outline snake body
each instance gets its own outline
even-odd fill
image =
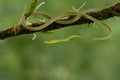
[[[59,15],[55,17],[52,17],[43,12],[37,11],[35,12],[32,13],[35,14],[39,14],[43,16],[48,19],[49,19],[47,22],[42,25],[37,27],[33,27],[29,25],[26,25],[25,20],[25,15],[22,16],[21,24],[22,24],[25,29],[32,31],[37,31],[41,30],[45,28],[54,22],[62,24],[70,24],[75,22],[80,19],[81,16],[83,16],[88,19],[89,19],[94,22],[103,26],[107,28],[109,31],[108,35],[107,35],[103,37],[93,37],[82,35],[78,35],[76,36],[76,35],[72,37],[78,37],[86,38],[94,40],[103,40],[107,39],[112,35],[112,31],[110,27],[108,25],[101,21],[89,15],[82,12],[73,12],[75,11],[70,12],[66,12]],[[72,17],[74,18],[67,20],[69,19],[64,19],[66,20],[60,18],[63,18],[65,16],[71,16],[72,15],[76,17]]]
[[[49,25],[53,23],[54,22],[62,24],[69,24],[75,22],[80,18],[80,13],[79,15],[74,12],[67,12],[59,15],[55,17],[52,17],[42,12],[36,11],[38,12],[33,12],[33,14],[39,14],[49,19],[46,23],[40,26],[36,27],[29,26],[25,24],[25,15],[22,16],[22,18],[21,22],[24,28],[25,28],[31,31],[36,31],[41,30],[45,28]],[[78,15],[73,18],[69,20],[62,20],[61,18],[65,16],[68,15]],[[59,19],[60,19],[60,20],[59,21]]]

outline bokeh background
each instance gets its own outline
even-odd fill
[[[112,27],[113,33],[113,34],[111,38],[107,40],[103,41],[95,41],[84,39],[75,38],[67,42],[60,43],[54,44],[44,44],[43,42],[44,40],[53,39],[65,38],[73,34],[77,34],[80,32],[82,32],[88,35],[93,33],[89,32],[89,31],[93,30],[92,25],[88,24],[77,26],[66,27],[66,28],[55,30],[50,34],[42,33],[36,33],[37,37],[35,40],[32,40],[33,34],[27,35],[23,35],[6,39],[4,40],[0,40],[0,80],[120,80],[120,27],[119,29],[120,22],[120,18],[118,17],[114,17],[103,21],[107,24]],[[39,8],[40,11],[44,11],[53,16],[59,14],[63,12],[72,10],[72,5],[73,5],[77,8],[85,2],[86,2],[86,5],[80,10],[99,10],[109,6],[113,5],[119,1],[120,0],[45,0],[46,4]],[[24,5],[27,4],[27,8],[29,7],[31,0],[0,0],[0,30],[6,29],[11,27],[17,24],[18,23],[24,8]],[[39,3],[43,1],[39,0]],[[97,30],[95,34],[98,32]]]

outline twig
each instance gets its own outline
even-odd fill
[[[33,13],[36,8],[37,2],[37,0],[32,0],[30,9],[29,9],[27,13],[25,13],[25,18],[27,18]]]

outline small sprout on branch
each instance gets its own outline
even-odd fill
[[[41,6],[45,4],[45,1],[41,2],[35,9],[36,12]]]
[[[86,2],[84,2],[78,9],[74,7],[76,6],[72,5],[72,7],[73,11],[77,12],[81,11],[79,10],[82,9],[86,4]]]
[[[37,36],[35,35],[37,34],[33,33],[33,37],[32,40],[35,40]]]

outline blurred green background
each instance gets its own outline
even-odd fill
[[[111,18],[104,21],[107,24],[112,27],[113,33],[113,34],[111,38],[107,40],[103,41],[95,41],[84,39],[75,38],[67,42],[60,43],[54,44],[44,44],[43,41],[50,39],[58,39],[65,38],[73,34],[77,34],[82,31],[88,34],[86,29],[91,28],[89,24],[82,25],[74,27],[67,27],[62,29],[54,30],[52,34],[37,33],[37,38],[34,40],[32,40],[33,34],[27,35],[23,35],[6,39],[0,41],[0,80],[120,80],[120,34],[119,36],[120,30],[119,26],[120,24],[120,17],[115,17],[117,18]],[[46,4],[39,8],[40,11],[42,11],[46,12],[51,15],[55,15],[59,14],[63,12],[72,10],[71,6],[73,5],[77,8],[85,2],[86,2],[86,5],[80,10],[88,10],[95,9],[99,10],[109,6],[113,5],[119,1],[120,0],[45,0]],[[18,23],[24,8],[25,4],[29,5],[26,7],[29,7],[31,0],[0,0],[0,30],[6,29],[11,27],[17,24]],[[43,1],[39,0],[39,3]]]

